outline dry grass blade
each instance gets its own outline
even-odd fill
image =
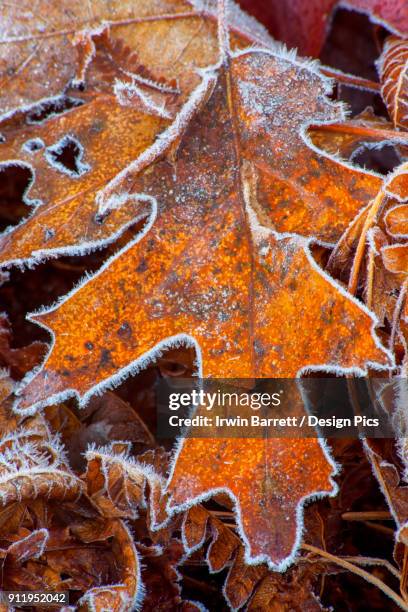
[[[408,604],[396,593],[381,580],[347,560],[327,552],[314,546],[304,543],[302,543],[301,548],[317,555],[333,563],[338,565],[359,576],[368,582],[376,586],[399,606],[403,610],[408,611]]]

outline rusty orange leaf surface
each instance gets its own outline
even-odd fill
[[[109,27],[115,38],[123,39],[139,52],[141,63],[151,66],[160,62],[162,68],[174,78],[183,72],[185,81],[191,79],[191,72],[185,69],[186,57],[195,57],[215,51],[216,43],[209,40],[216,30],[215,20],[204,14],[203,6],[182,0],[151,2],[143,0],[115,0],[108,4],[102,0],[91,0],[87,2],[65,0],[55,3],[48,0],[41,0],[32,7],[15,3],[6,3],[1,7],[0,44],[0,89],[1,93],[0,102],[1,116],[8,116],[21,107],[29,107],[62,94],[81,74],[85,76],[92,59],[92,42],[88,46],[89,53],[84,62],[83,51],[79,43],[86,35],[99,32],[105,27]],[[157,43],[167,39],[167,53],[157,58]],[[169,32],[174,33],[176,28],[178,34],[169,40]]]
[[[326,100],[327,84],[312,65],[259,48],[240,52],[226,52],[219,63],[205,72],[201,83],[160,140],[143,158],[135,161],[98,194],[99,213],[106,223],[131,196],[151,204],[150,221],[146,230],[57,307],[32,318],[54,333],[54,345],[41,371],[21,391],[19,410],[29,410],[76,392],[84,403],[96,389],[114,383],[147,363],[163,345],[184,342],[196,347],[200,375],[207,377],[294,377],[305,369],[322,366],[335,371],[364,372],[369,361],[386,366],[389,358],[373,334],[375,319],[318,267],[309,249],[309,237],[314,234],[326,240],[336,239],[361,207],[375,195],[380,179],[319,154],[303,140],[302,131],[308,123],[338,119],[340,111]],[[169,484],[173,512],[221,489],[233,498],[247,550],[247,561],[267,561],[274,567],[284,567],[293,557],[300,535],[302,502],[312,495],[334,492],[331,476],[335,469],[317,440],[291,441],[275,440],[188,440],[181,445]]]
[[[385,362],[387,358],[370,333],[374,320],[319,269],[309,251],[308,242],[293,231],[308,235],[317,230],[325,238],[331,236],[342,209],[345,225],[362,203],[345,195],[347,181],[359,184],[359,196],[368,199],[379,179],[319,156],[305,145],[300,151],[291,144],[297,119],[297,130],[310,114],[321,118],[331,116],[331,107],[324,104],[322,79],[307,67],[264,51],[252,50],[234,57],[229,64],[208,72],[193,101],[202,108],[197,113],[191,101],[167,132],[168,142],[161,151],[161,160],[142,169],[136,159],[137,173],[130,169],[112,181],[100,195],[99,208],[107,220],[129,197],[140,198],[151,205],[150,228],[104,266],[98,274],[57,307],[32,318],[54,331],[56,341],[44,368],[25,389],[21,407],[64,393],[66,389],[76,389],[80,396],[129,367],[155,348],[157,341],[187,335],[199,345],[204,376],[295,376],[301,368],[319,364],[363,368],[366,361]],[[264,106],[277,82],[276,73],[286,77],[293,96],[294,87],[310,90],[308,108],[293,109],[292,125],[284,123],[286,103],[270,117]],[[285,182],[299,197],[297,203],[265,187],[282,168],[294,171]],[[178,137],[184,120],[189,124],[179,144]],[[275,232],[265,225],[291,232],[290,236]],[[176,160],[166,157],[177,143]],[[307,159],[306,174],[301,169],[300,156]],[[333,201],[339,197],[338,210],[333,211]],[[260,122],[264,129],[260,138]]]
[[[104,224],[98,222],[95,195],[109,176],[113,177],[136,156],[148,147],[167,123],[162,118],[120,105],[114,96],[100,94],[87,104],[61,116],[52,117],[40,126],[26,126],[10,135],[6,149],[0,150],[0,173],[16,167],[25,168],[32,177],[24,199],[34,207],[32,215],[16,228],[4,234],[0,242],[0,257],[3,264],[31,261],[36,262],[46,257],[67,253],[76,245],[77,253],[84,253],[116,238],[130,225],[147,216],[146,204],[133,197]],[[73,165],[61,162],[64,149],[73,151]],[[38,146],[33,152],[30,143]]]
[[[164,129],[175,108],[179,107],[199,81],[197,69],[217,60],[216,23],[211,12],[195,9],[190,2],[151,2],[111,3],[108,8],[97,0],[89,1],[87,9],[81,5],[51,5],[48,0],[43,0],[36,10],[48,18],[30,19],[30,10],[16,13],[12,7],[7,7],[7,17],[3,24],[3,48],[6,53],[4,73],[7,82],[0,105],[0,114],[5,113],[0,130],[3,140],[0,152],[0,175],[18,169],[27,175],[25,190],[21,195],[22,201],[33,209],[30,216],[16,227],[10,227],[0,239],[0,262],[5,265],[26,263],[30,265],[57,255],[86,253],[116,239],[131,225],[146,216],[145,202],[132,197],[103,224],[99,222],[95,194],[109,181],[149,147]],[[236,9],[234,14],[235,32],[232,44],[241,46],[262,38],[268,42],[268,37],[251,22],[247,23]],[[43,101],[44,80],[49,96]],[[45,60],[54,62],[51,71]],[[78,88],[79,81],[84,85],[83,93]],[[30,59],[18,59],[27,53]],[[52,97],[51,93],[61,93],[60,97]],[[82,73],[78,82],[75,71]],[[163,46],[165,54],[158,52]],[[50,45],[57,56],[52,55]]]

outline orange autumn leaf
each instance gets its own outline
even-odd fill
[[[112,177],[137,154],[143,152],[153,141],[166,124],[164,119],[134,109],[121,106],[113,96],[101,94],[72,112],[50,118],[41,126],[25,126],[11,135],[6,148],[0,151],[0,174],[19,168],[25,169],[32,178],[25,200],[34,205],[33,214],[16,227],[5,232],[0,240],[0,259],[2,264],[30,262],[37,262],[44,258],[70,252],[70,247],[77,246],[77,253],[84,253],[118,237],[128,227],[147,215],[141,203],[133,198],[106,223],[100,224],[96,216],[95,195],[108,176]],[[65,152],[71,155],[71,163],[59,162]],[[39,144],[34,152],[27,147],[27,143]]]
[[[380,180],[319,155],[305,145],[300,149],[289,144],[300,145],[293,128],[300,130],[307,117],[330,118],[333,107],[322,100],[326,85],[318,74],[307,66],[267,51],[253,49],[231,57],[229,63],[212,69],[159,143],[133,164],[99,194],[100,212],[108,219],[130,197],[148,202],[152,209],[148,229],[56,308],[32,317],[53,331],[57,339],[44,368],[25,389],[21,407],[65,394],[71,388],[83,397],[155,348],[157,341],[188,334],[199,344],[204,376],[294,376],[304,367],[322,364],[363,369],[366,361],[386,362],[386,356],[370,334],[374,320],[321,271],[309,251],[307,240],[298,236],[277,233],[265,226],[311,234],[313,230],[328,238],[332,234],[343,209],[344,226],[362,203],[346,194],[346,185],[353,183],[364,202]],[[264,102],[279,85],[275,73],[286,76],[292,99],[296,87],[300,96],[308,94],[307,112],[295,102],[290,124],[284,123],[288,101],[282,97],[280,110],[270,116]],[[280,180],[281,167],[289,173],[285,184],[297,194],[298,201],[287,200],[268,188],[274,174]],[[308,160],[306,174],[300,172],[300,158]],[[333,211],[333,202],[339,197],[338,210]],[[289,213],[279,222],[284,206]],[[258,136],[261,123],[264,127],[263,139]],[[247,96],[251,89],[257,105]],[[163,158],[153,164],[157,152]],[[175,154],[173,162],[164,157]],[[131,194],[124,190],[132,183]],[[180,131],[186,130],[179,142]]]
[[[392,73],[387,109],[381,102],[381,84],[366,80],[387,36],[384,27],[369,22],[387,14],[395,29],[405,30],[403,1],[351,0],[347,6],[333,0],[319,2],[266,0],[291,37],[317,49],[327,35],[333,5],[342,6],[322,55],[331,66],[303,60],[274,41],[227,0],[79,0],[0,2],[0,196],[2,229],[13,223],[0,237],[0,295],[5,313],[0,343],[0,590],[68,590],[69,602],[60,612],[198,611],[204,609],[288,612],[359,606],[361,598],[374,608],[407,607],[407,457],[404,377],[408,370],[407,163],[391,171],[406,154],[401,110],[404,100],[404,47],[395,75],[392,52],[383,63]],[[245,438],[246,432],[233,426],[223,439],[217,426],[198,439],[196,430],[160,448],[161,378],[176,389],[185,377],[244,379],[292,378],[294,393],[284,392],[283,413],[289,419],[295,407],[310,412],[296,379],[309,376],[318,397],[321,374],[332,377],[361,378],[380,420],[388,417],[398,440],[341,439],[341,430],[326,443],[291,429],[293,437],[275,438],[270,430],[260,438]],[[353,413],[363,413],[350,385]],[[366,18],[343,9],[366,6]],[[355,32],[355,49],[342,44]],[[334,416],[338,406],[328,400],[326,410]],[[377,533],[366,549],[366,533]]]
[[[241,536],[246,546],[245,561],[250,564],[268,562],[270,566],[282,571],[292,562],[299,543],[302,526],[300,520],[303,502],[310,497],[336,493],[336,489],[332,480],[335,470],[316,439],[213,439],[199,439],[189,438],[182,443],[168,486],[171,496],[170,510],[184,509],[194,503],[222,491],[230,495],[234,502]]]
[[[0,177],[7,181],[9,175],[18,170],[27,176],[21,200],[33,210],[17,227],[10,227],[0,239],[0,261],[2,265],[26,263],[30,265],[57,255],[86,253],[116,239],[129,227],[145,216],[143,203],[132,197],[102,225],[99,221],[95,196],[99,189],[151,145],[167,125],[169,119],[199,80],[196,68],[216,61],[216,21],[210,11],[198,10],[189,2],[144,2],[111,3],[108,8],[96,0],[83,7],[52,3],[43,0],[36,10],[48,15],[50,27],[46,28],[42,19],[27,20],[28,15],[7,6],[7,19],[3,25],[3,48],[7,51],[5,72],[7,84],[0,107],[5,113],[1,124]],[[234,13],[234,44],[243,46],[261,37],[268,41],[261,29],[243,19],[238,9]],[[14,69],[14,64],[27,53],[30,59]],[[70,28],[65,27],[66,11],[70,16]],[[165,44],[166,55],[158,53],[158,47]],[[46,80],[48,97],[44,100],[43,84]],[[53,60],[53,70],[44,60]],[[49,97],[53,93],[62,93],[59,97]],[[77,88],[84,84],[84,92]]]
[[[19,109],[1,126],[5,141],[0,151],[0,174],[20,170],[27,174],[26,190],[20,195],[25,203],[34,207],[31,216],[16,228],[11,227],[0,240],[0,263],[6,265],[27,263],[31,265],[49,257],[64,254],[83,254],[114,240],[129,227],[147,214],[140,200],[130,197],[101,224],[94,197],[103,185],[142,153],[164,129],[166,122],[146,100],[154,94],[160,93],[161,79],[168,77],[168,83],[178,82],[181,104],[198,80],[196,68],[217,60],[215,18],[204,11],[198,13],[187,3],[172,5],[172,9],[165,3],[160,5],[137,7],[120,6],[126,14],[124,25],[116,11],[114,23],[107,18],[101,34],[102,9],[96,4],[93,13],[96,21],[91,28],[85,15],[75,15],[72,23],[79,26],[61,34],[47,33],[46,38],[58,45],[75,33],[75,42],[80,56],[83,43],[92,45],[86,67],[86,87],[84,95],[73,87],[64,90],[67,98],[60,109],[46,110],[46,105],[30,106],[25,112]],[[284,92],[280,82],[271,94],[270,108],[262,111],[270,114],[279,108],[286,109],[274,116],[276,154],[287,140],[291,149],[299,151],[299,159],[284,152],[281,159],[277,156],[275,164],[293,158],[284,175],[260,172],[260,192],[267,191],[276,199],[275,212],[269,220],[280,231],[310,232],[326,241],[336,240],[361,206],[374,196],[379,186],[378,177],[342,167],[305,147],[303,129],[311,119],[324,121],[341,119],[341,110],[326,106],[320,116],[317,99],[311,109],[302,116],[302,100],[310,95],[309,86],[304,93],[299,82],[293,99],[289,80]],[[234,27],[233,46],[241,46],[262,37],[252,23],[246,24],[234,8],[232,23]],[[39,77],[30,62],[24,69],[25,82],[33,84]],[[166,42],[166,54],[158,56],[151,32]],[[9,21],[19,27],[19,17],[11,13]],[[324,206],[315,206],[315,197],[324,201]],[[41,118],[45,112],[45,119],[33,121],[34,112]],[[62,10],[61,6],[55,17],[57,24]],[[33,33],[34,40],[42,40],[38,33]],[[287,119],[293,112],[293,126]],[[14,40],[18,49],[23,40]],[[291,138],[287,138],[286,131],[292,131]],[[304,194],[303,182],[309,186]],[[302,174],[306,166],[309,176]],[[73,63],[80,64],[81,56]],[[298,214],[292,217],[295,206]]]
[[[108,223],[129,197],[150,203],[152,210],[147,229],[59,306],[32,318],[54,333],[55,343],[41,371],[21,391],[19,409],[29,411],[75,392],[84,404],[92,393],[142,367],[158,350],[158,339],[163,345],[185,342],[196,346],[200,372],[205,377],[294,377],[305,369],[324,365],[327,369],[364,372],[369,362],[386,365],[389,357],[372,334],[376,320],[320,269],[310,253],[308,237],[315,233],[326,240],[335,238],[378,189],[380,179],[318,154],[302,139],[302,130],[310,122],[335,120],[341,112],[324,98],[328,87],[314,66],[261,48],[232,53],[226,49],[221,61],[204,73],[203,80],[159,142],[115,178],[98,196],[99,213]],[[247,560],[264,560],[281,569],[292,559],[299,541],[302,502],[312,495],[333,493],[333,466],[316,439],[295,444],[285,440],[228,441],[187,439],[182,445],[169,483],[173,512],[221,489],[233,497],[247,549]]]
[[[61,96],[61,103],[67,102],[63,96],[70,84],[78,85],[82,76],[87,79],[94,49],[91,37],[107,27],[111,30],[114,38],[122,40],[137,52],[142,66],[159,66],[163,77],[181,78],[183,87],[191,88],[190,81],[196,82],[197,77],[192,74],[197,61],[213,61],[216,53],[216,20],[204,3],[179,0],[161,0],[157,2],[142,0],[114,0],[108,3],[101,0],[90,0],[86,3],[76,0],[63,0],[57,3],[47,0],[41,0],[32,7],[15,3],[5,3],[1,8],[0,37],[0,99],[1,117],[11,116],[19,107],[30,108],[40,103],[46,104]],[[255,34],[259,37],[268,38],[261,26],[243,18],[237,8],[235,12],[235,26],[243,36]],[[166,42],[166,54],[157,55],[157,43]]]

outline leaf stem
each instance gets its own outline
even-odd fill
[[[375,128],[354,122],[343,122],[339,123],[322,124],[313,125],[308,129],[315,131],[333,132],[372,138],[381,140],[394,141],[401,143],[406,141],[408,144],[408,134],[394,130]]]
[[[220,61],[224,62],[228,56],[229,46],[229,34],[227,14],[228,10],[228,0],[217,0],[218,33],[218,40],[220,56]]]
[[[381,189],[373,201],[366,218],[358,243],[349,279],[348,288],[349,292],[353,295],[355,295],[357,290],[359,273],[363,257],[367,235],[368,231],[374,222],[377,214],[380,208],[384,198],[384,193]]]

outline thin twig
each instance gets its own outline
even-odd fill
[[[399,132],[395,130],[377,128],[357,123],[357,121],[351,121],[349,122],[345,122],[313,125],[308,129],[318,131],[332,132],[365,137],[371,137],[379,140],[394,141],[401,143],[406,141],[408,144],[408,134]]]
[[[395,530],[389,527],[387,527],[376,522],[364,521],[363,524],[367,527],[383,534],[392,538],[394,538],[395,534]]]
[[[396,567],[391,564],[388,560],[380,558],[373,557],[355,556],[344,556],[343,559],[347,561],[358,565],[369,566],[382,566],[386,569],[399,580],[401,579],[401,574]]]
[[[338,82],[353,87],[361,89],[362,88],[366,90],[375,92],[380,94],[381,87],[380,83],[375,82],[364,78],[342,72],[343,71],[331,69],[327,67],[321,68],[321,72],[327,76],[334,79]]]
[[[396,579],[401,580],[401,574],[396,567],[393,566],[388,560],[380,558],[373,557],[355,556],[346,556],[342,557],[338,557],[338,558],[353,564],[369,566],[382,566],[388,570]],[[330,563],[331,561],[327,559],[311,559],[308,557],[300,557],[297,561],[303,562],[316,563],[320,563],[325,562]]]
[[[408,606],[404,600],[400,596],[381,580],[368,572],[344,559],[331,554],[310,544],[302,543],[301,548],[327,559],[335,564],[340,566],[357,575],[364,579],[378,588],[398,605],[402,609],[408,612]]]
[[[361,512],[344,512],[341,516],[342,520],[353,521],[365,521],[369,520],[373,521],[378,520],[378,521],[387,520],[393,520],[392,514],[388,511],[365,511]]]

